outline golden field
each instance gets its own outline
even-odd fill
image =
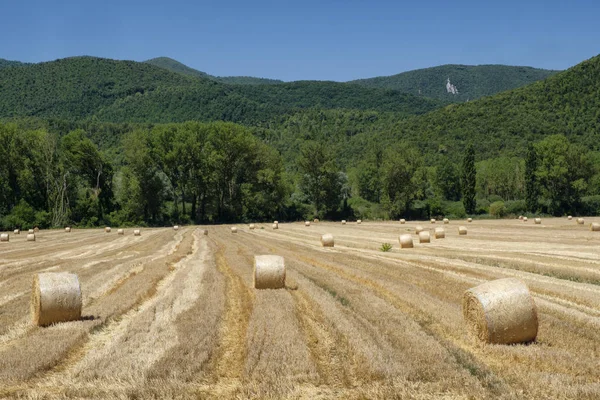
[[[280,224],[276,231],[268,224],[256,224],[255,231],[240,223],[236,234],[231,233],[231,225],[150,229],[142,229],[139,237],[127,228],[123,237],[100,229],[38,232],[36,242],[26,242],[26,234],[10,235],[10,242],[0,242],[0,398],[332,398],[355,399],[379,398],[436,399],[600,399],[600,232],[590,232],[589,223],[600,222],[600,218],[585,218],[585,225],[557,218],[543,219],[541,225],[513,220],[450,221],[448,225],[426,221],[341,223],[328,222]],[[523,345],[482,345],[467,333],[461,307],[463,291],[484,282],[514,276],[527,283],[539,310],[539,331],[536,342]],[[82,320],[42,328],[31,324],[30,305],[32,278],[34,273],[68,271],[78,275],[83,296]],[[287,267],[286,290],[258,290],[253,288],[253,258],[261,253],[283,255]],[[430,244],[419,244],[414,231],[416,224],[430,230],[444,226],[446,239],[432,239]],[[398,236],[413,232],[414,249],[399,249]],[[320,247],[321,234],[332,233],[336,241],[333,248]],[[389,253],[378,250],[384,242],[394,245]],[[459,224],[468,227],[467,236],[458,236]]]

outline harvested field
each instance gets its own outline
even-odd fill
[[[10,242],[0,243],[0,398],[276,398],[543,399],[599,399],[600,391],[600,233],[566,219],[544,218],[540,224],[516,220],[472,221],[467,236],[460,236],[456,228],[446,230],[445,239],[420,244],[414,229],[419,224],[434,233],[427,221],[342,223],[320,222],[306,229],[304,222],[279,224],[277,231],[268,224],[255,224],[255,230],[238,226],[238,234],[231,235],[231,226],[210,226],[210,236],[203,235],[205,227],[143,229],[141,236],[109,234],[103,230],[39,231],[34,242],[27,242],[24,235],[11,235]],[[462,296],[467,289],[489,280],[516,277],[527,285],[537,305],[539,328],[536,342],[516,345],[485,345],[469,334],[463,319]],[[42,328],[32,325],[29,304],[33,274],[46,271],[77,273],[82,289],[82,319]],[[285,257],[286,289],[257,291],[253,286],[254,255],[273,254]],[[410,233],[415,247],[399,249],[398,236]],[[327,232],[335,236],[335,247],[321,247],[321,236]],[[389,253],[378,250],[384,242],[395,244]],[[586,218],[586,222],[600,222],[600,218]]]

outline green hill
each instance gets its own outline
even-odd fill
[[[284,81],[264,78],[258,78],[245,76],[241,76],[219,77],[210,75],[206,73],[189,67],[173,59],[166,57],[157,57],[144,62],[174,72],[175,72],[195,77],[208,78],[220,82],[232,84],[250,85],[271,84],[276,84],[281,83]]]
[[[106,122],[179,122],[189,120],[222,120],[249,123],[263,121],[304,108],[353,109],[397,112],[407,115],[424,113],[439,107],[438,103],[396,91],[363,87],[348,84],[331,82],[301,82],[276,85],[228,85],[201,77],[194,77],[172,72],[147,63],[113,60],[89,57],[76,57],[31,65],[25,68],[5,68],[0,71],[0,117],[49,117],[75,120],[95,117]]]
[[[542,80],[557,73],[558,71],[539,69],[528,67],[497,65],[481,65],[477,66],[459,65],[444,65],[435,67],[410,71],[390,76],[356,80],[351,82],[367,87],[374,87],[398,90],[413,94],[450,102],[460,102],[477,99],[486,96],[521,87],[536,81]],[[455,94],[449,93],[447,89],[448,78],[453,86],[459,91]]]
[[[15,66],[19,66],[28,65],[27,63],[23,63],[18,61],[14,61],[3,59],[0,58],[0,69],[2,68]]]

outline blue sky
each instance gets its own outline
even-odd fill
[[[342,81],[397,73],[409,70],[451,63],[524,65],[554,69],[564,69],[600,53],[600,0],[444,1],[311,1],[218,1],[214,2],[154,0],[136,1],[9,1],[5,0],[0,5],[0,58],[30,62],[47,61],[70,56],[84,55],[141,61],[158,56],[168,56],[199,70],[218,76],[245,75],[291,80],[310,79]]]

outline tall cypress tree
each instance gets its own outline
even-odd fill
[[[537,154],[534,146],[530,143],[528,146],[527,155],[525,165],[525,191],[526,207],[527,211],[534,213],[538,211],[538,207],[539,187],[536,174],[537,166]]]
[[[472,144],[469,144],[466,151],[464,158],[463,157],[461,184],[462,188],[463,202],[465,210],[468,214],[474,214],[476,207],[476,202],[475,198],[476,194],[476,175],[475,162],[474,149]]]

